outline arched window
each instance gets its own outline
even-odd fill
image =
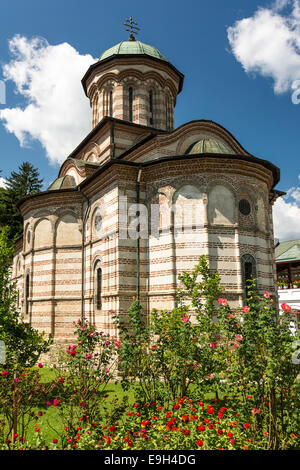
[[[25,281],[25,313],[28,314],[29,312],[29,299],[30,281],[30,277],[29,273],[27,273]]]
[[[110,91],[110,99],[109,97],[110,102],[109,107],[110,105],[109,113],[110,111],[110,117],[113,117],[113,93],[114,92]]]
[[[133,89],[131,86],[129,89],[129,121],[132,122],[133,120]]]
[[[241,262],[242,266],[242,271],[243,287],[246,297],[248,297],[249,284],[248,283],[251,279],[255,279],[257,274],[256,266],[256,262],[253,256],[248,254],[242,256]]]
[[[95,287],[94,291],[95,299],[95,304],[96,310],[101,310],[102,306],[101,293],[102,295],[102,270],[100,266],[100,265],[99,261],[96,265],[95,270],[94,281],[95,279]]]
[[[150,125],[153,125],[153,92],[151,89],[149,92],[149,121]]]

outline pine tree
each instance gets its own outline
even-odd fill
[[[28,162],[24,162],[18,167],[19,172],[12,171],[6,183],[6,188],[1,188],[0,195],[0,227],[8,226],[9,230],[9,238],[12,240],[17,238],[22,234],[23,228],[23,219],[16,206],[16,203],[23,197],[41,192],[43,180],[39,178],[39,171],[32,165]]]

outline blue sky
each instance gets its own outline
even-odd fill
[[[276,235],[283,239],[300,237],[300,169],[299,160],[300,138],[300,104],[292,103],[292,95],[298,85],[295,80],[300,80],[300,9],[298,0],[257,1],[221,0],[176,2],[168,0],[104,2],[100,0],[72,1],[13,0],[0,6],[0,79],[6,79],[6,104],[0,104],[0,169],[4,178],[26,159],[38,167],[47,187],[56,176],[61,162],[90,129],[90,113],[88,101],[80,87],[80,79],[87,68],[104,50],[128,37],[122,22],[131,15],[139,22],[141,29],[138,40],[156,46],[185,76],[184,88],[178,98],[175,114],[175,127],[194,119],[211,119],[226,127],[250,153],[272,162],[281,168],[281,181],[277,188],[288,192],[288,197],[276,206]],[[61,82],[59,93],[51,93],[51,84]]]

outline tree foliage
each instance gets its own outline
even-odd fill
[[[43,180],[39,178],[39,171],[33,165],[28,162],[24,162],[19,166],[18,171],[12,171],[10,175],[7,179],[5,188],[0,188],[0,227],[8,227],[8,235],[11,240],[18,238],[22,234],[23,228],[23,219],[16,206],[17,202],[22,198],[29,195],[35,194],[41,191],[43,182]]]
[[[48,351],[51,341],[44,338],[44,333],[40,333],[29,324],[23,320],[17,309],[17,296],[18,294],[15,283],[11,281],[11,271],[10,264],[14,250],[14,246],[9,241],[7,229],[2,229],[0,233],[0,340],[4,342],[6,353],[6,361],[5,365],[7,369],[16,370],[20,367],[22,368],[33,366],[36,362],[41,354]]]

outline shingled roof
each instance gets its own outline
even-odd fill
[[[276,262],[291,261],[300,261],[300,239],[296,240],[294,240],[282,242],[277,246],[276,245],[275,252]]]

